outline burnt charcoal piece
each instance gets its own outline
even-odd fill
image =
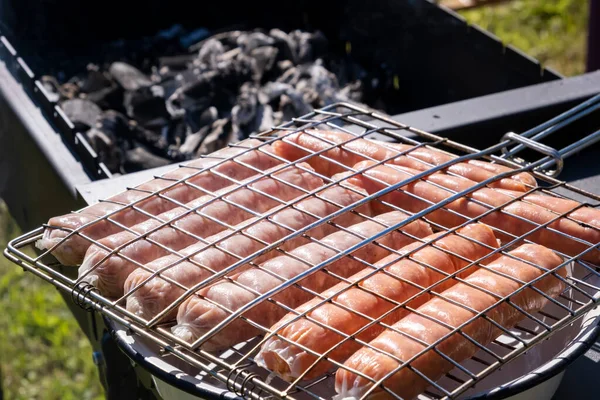
[[[229,143],[236,140],[232,140],[233,133],[231,119],[221,119],[214,122],[211,126],[209,132],[203,141],[197,153],[197,155],[209,154],[215,152],[215,151],[224,147]]]
[[[161,117],[168,118],[169,115],[165,106],[165,102],[163,98],[155,95],[150,87],[143,87],[135,91],[127,91],[124,96],[124,105],[126,113],[129,117],[143,124],[156,118]]]
[[[218,119],[218,111],[216,107],[210,107],[203,109],[199,107],[195,109],[190,108],[186,110],[185,117],[184,119],[186,123],[192,131],[197,131],[207,125],[211,125],[215,121]]]
[[[276,124],[274,119],[274,115],[273,110],[271,106],[267,104],[259,104],[256,110],[255,118],[252,124],[247,126],[252,133],[260,133],[272,129]]]
[[[160,156],[166,155],[169,148],[168,144],[161,134],[155,132],[147,129],[139,125],[134,123],[130,123],[131,127],[130,132],[130,138],[147,146],[148,146],[148,150]]]
[[[171,164],[170,160],[158,156],[152,153],[142,146],[137,146],[134,148],[126,151],[124,167],[127,172],[135,172],[147,169],[165,166]]]
[[[122,151],[117,143],[117,137],[109,130],[105,130],[98,128],[92,128],[86,132],[87,139],[98,155],[100,161],[104,163],[111,172],[116,172],[120,171],[123,164],[124,156]]]
[[[111,76],[127,91],[136,91],[141,88],[144,88],[151,85],[152,81],[138,69],[128,64],[121,62],[114,62],[109,69]]]
[[[247,53],[257,48],[265,46],[270,46],[274,44],[276,40],[261,32],[253,32],[251,33],[242,33],[237,39],[237,44],[241,49],[242,51]]]
[[[214,39],[220,41],[225,46],[229,48],[237,46],[236,45],[238,37],[244,33],[238,30],[234,30],[230,31],[218,33],[195,44],[189,47],[188,50],[191,52],[199,51],[206,42]]]
[[[58,82],[55,77],[46,75],[40,78],[40,80],[48,97],[49,101],[55,103],[59,101],[61,97],[61,88]]]
[[[48,77],[43,81],[48,92],[63,104],[78,127],[86,130],[91,143],[112,172],[133,171],[185,160],[216,151],[231,142],[236,142],[256,133],[266,131],[286,121],[310,113],[313,109],[341,101],[360,103],[368,99],[370,104],[384,104],[382,94],[392,83],[391,74],[383,67],[368,72],[347,54],[331,52],[327,39],[319,32],[269,30],[227,31],[208,36],[206,29],[188,32],[180,25],[149,37],[115,42],[107,53],[105,62],[97,65],[89,64],[86,69],[66,82]]]
[[[189,130],[187,126],[184,122],[180,121],[174,121],[171,125],[166,133],[167,134],[166,138],[169,143],[173,143],[174,145],[179,146],[184,143],[185,139],[189,132]]]
[[[296,59],[298,64],[302,64],[310,62],[324,55],[328,45],[326,38],[320,32],[314,33],[304,32],[297,29],[290,34],[291,39],[295,41],[296,45]]]
[[[262,81],[264,75],[272,70],[278,55],[279,51],[277,48],[270,46],[267,46],[254,49],[250,52],[250,56],[255,60],[254,65],[254,75],[253,79],[258,82]]]
[[[98,91],[107,88],[112,87],[113,83],[109,76],[109,74],[100,70],[99,66],[91,64],[87,66],[88,71],[87,76],[81,80],[80,84],[80,88],[81,92],[85,93],[89,93]]]
[[[97,120],[95,126],[99,129],[104,131],[111,132],[115,137],[122,138],[126,138],[130,136],[130,132],[131,128],[129,121],[124,115],[116,111],[112,110],[108,110],[103,113]]]
[[[173,56],[165,57],[160,57],[158,61],[159,69],[166,68],[170,71],[182,71],[188,68],[193,62],[197,57],[195,54],[189,55],[186,54],[182,55]]]
[[[240,94],[237,99],[236,104],[231,111],[232,121],[235,126],[240,127],[247,125],[253,120],[256,114],[258,90],[256,86],[247,83],[242,86]]]
[[[88,100],[97,104],[100,108],[104,110],[113,109],[124,111],[123,104],[123,89],[116,84],[112,84],[112,86],[106,87],[93,92],[87,93],[81,93],[80,97]]]
[[[225,52],[225,48],[219,40],[211,39],[206,41],[200,50],[197,59],[198,62],[212,68],[216,66],[219,55],[220,56]]]
[[[279,51],[282,60],[289,60],[293,65],[297,63],[296,48],[296,44],[294,40],[286,33],[278,29],[273,29],[268,33],[274,40],[274,45]]]
[[[70,99],[61,103],[61,107],[65,113],[73,123],[76,129],[82,131],[86,131],[95,125],[97,119],[103,113],[100,107],[91,101],[83,99]]]
[[[207,125],[202,128],[197,132],[188,135],[185,139],[184,143],[180,146],[179,150],[181,154],[189,158],[194,154],[200,145],[203,139],[206,137],[210,130],[211,126]]]

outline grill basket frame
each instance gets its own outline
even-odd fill
[[[537,167],[548,167],[554,156],[546,156],[531,164],[521,165],[493,154],[515,143],[509,138],[496,145],[481,151],[402,124],[378,113],[371,112],[349,104],[339,103],[321,109],[276,128],[272,131],[254,136],[266,145],[282,138],[278,135],[273,135],[272,132],[284,132],[288,135],[323,125],[324,121],[317,118],[325,118],[330,128],[349,129],[338,125],[336,120],[349,122],[366,130],[360,137],[378,133],[419,146],[432,146],[441,145],[464,154],[448,163],[450,164],[471,159],[485,159],[518,168],[511,175],[519,172],[530,171]],[[61,289],[72,293],[74,301],[85,307],[99,311],[106,316],[124,325],[133,332],[158,344],[167,352],[175,355],[198,367],[202,367],[199,357],[193,354],[194,347],[178,341],[162,328],[156,330],[151,327],[156,323],[160,323],[160,316],[150,321],[140,321],[139,317],[129,313],[118,305],[123,299],[115,301],[104,298],[89,286],[56,271],[51,264],[47,265],[40,261],[48,254],[32,257],[21,250],[23,247],[30,246],[39,238],[44,228],[42,227],[11,241],[5,253],[11,260]],[[590,199],[596,203],[600,202],[600,196],[582,190],[550,177],[542,171],[535,171],[535,177],[549,185],[543,189],[531,188],[533,192],[541,191],[546,193],[559,187]],[[250,262],[259,255],[294,237],[302,235],[311,229],[332,220],[343,213],[351,211],[361,205],[356,203],[341,210],[266,247],[265,250],[239,261],[239,265]],[[425,217],[432,211],[440,208],[450,202],[447,198],[444,202],[433,205],[426,210],[415,213],[412,217],[402,223],[384,230],[382,234],[364,240],[349,250],[339,253],[340,258],[390,232],[415,220]],[[241,372],[244,377],[239,383],[234,378],[231,389],[241,395],[256,396],[256,391],[246,391],[250,382],[254,383],[253,387],[267,391],[273,389],[249,373]],[[559,326],[544,336],[536,337],[536,343],[582,316],[600,301],[597,294],[589,303],[579,308],[576,313],[566,320],[561,320]],[[404,181],[384,189],[384,193],[377,193],[369,196],[362,201],[366,203],[405,186],[408,182]],[[504,176],[500,175],[476,185],[466,191],[455,193],[450,199],[459,198]],[[449,165],[444,164],[412,177],[413,182]],[[215,373],[218,379],[226,383],[231,383],[231,374],[239,368],[230,368],[229,374]],[[423,142],[399,134],[395,131],[409,132],[419,137]],[[590,268],[590,273],[599,274],[591,267],[583,262],[583,268]],[[212,277],[209,283],[226,274],[223,272]],[[208,361],[219,362],[207,354],[202,354]],[[554,154],[555,161],[559,161],[562,156]],[[464,225],[475,221],[470,217]],[[138,202],[122,206],[133,207]],[[286,166],[299,164],[287,162]],[[224,271],[234,270],[235,265]],[[339,109],[348,110],[340,114]],[[315,271],[323,266],[311,268]],[[183,183],[179,180],[172,185]],[[280,391],[277,395],[288,394]],[[556,217],[566,217],[566,213]],[[149,196],[159,195],[150,192]],[[305,276],[303,273],[296,281]],[[232,148],[240,144],[231,144]],[[352,171],[356,174],[364,171]],[[340,182],[328,182],[333,185]],[[109,218],[111,214],[100,219]],[[174,221],[166,221],[169,225]],[[332,262],[330,258],[325,264]],[[206,172],[201,169],[198,173]]]

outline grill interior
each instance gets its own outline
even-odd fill
[[[162,274],[171,264],[158,271],[148,269],[152,277],[158,276],[185,291],[174,303],[151,319],[144,319],[127,311],[124,306],[126,301],[141,285],[117,299],[104,297],[81,277],[75,278],[59,269],[49,250],[38,256],[31,256],[27,249],[43,234],[41,228],[12,241],[6,253],[14,261],[63,290],[72,292],[74,300],[83,306],[92,308],[123,324],[142,339],[157,347],[168,357],[174,356],[183,361],[184,368],[198,371],[210,383],[220,384],[241,395],[262,398],[272,395],[282,398],[330,398],[333,394],[333,371],[308,381],[297,380],[289,384],[256,365],[255,356],[262,343],[276,334],[269,328],[244,317],[244,313],[263,302],[269,302],[290,312],[295,311],[272,297],[291,286],[316,296],[320,295],[301,285],[303,279],[320,270],[346,284],[344,292],[356,284],[327,270],[330,263],[348,258],[359,261],[372,270],[367,277],[382,271],[382,267],[373,265],[353,256],[356,251],[369,244],[379,246],[382,238],[414,221],[425,221],[444,237],[495,212],[508,214],[503,208],[532,194],[541,194],[563,198],[576,197],[583,202],[579,207],[597,207],[600,197],[556,180],[539,171],[533,172],[541,185],[514,196],[507,203],[494,207],[472,198],[473,202],[488,210],[477,218],[471,218],[446,207],[453,201],[464,197],[500,179],[548,165],[552,157],[547,156],[523,167],[499,156],[502,149],[513,144],[508,140],[482,151],[406,126],[387,117],[347,104],[334,104],[254,137],[262,142],[259,146],[243,147],[243,151],[263,151],[265,147],[298,132],[308,132],[312,129],[335,130],[353,134],[350,142],[334,143],[323,151],[313,152],[293,162],[283,159],[279,169],[295,166],[322,179],[325,185],[313,190],[294,187],[303,194],[291,201],[282,201],[270,195],[280,205],[260,215],[248,209],[242,209],[256,217],[243,227],[224,226],[229,232],[218,241],[201,246],[197,252],[215,246],[238,260],[222,271],[212,271],[210,276],[192,287],[185,287]],[[540,279],[551,275],[563,282],[565,288],[557,299],[551,298],[528,283],[509,296],[497,300],[510,302],[510,297],[527,288],[548,298],[549,306],[534,314],[521,310],[526,318],[513,329],[506,329],[494,322],[503,335],[488,345],[474,343],[480,350],[476,356],[461,364],[445,358],[456,367],[440,381],[429,381],[430,387],[425,395],[434,398],[456,397],[508,362],[517,358],[555,333],[584,315],[598,303],[600,290],[596,279],[600,277],[595,266],[582,259],[596,249],[595,245],[567,235],[549,226],[560,218],[569,219],[570,210],[541,225],[530,222],[532,230],[520,236],[493,227],[495,233],[505,238],[498,249],[492,249],[488,256],[471,262],[463,269],[444,277],[443,281],[452,279],[464,282],[457,274],[475,265],[484,268],[486,259],[495,255],[506,255],[519,244],[532,243],[530,236],[544,229],[586,246],[585,250],[575,256],[559,253],[564,262],[552,270],[544,271]],[[342,179],[325,176],[303,166],[303,162],[318,157],[325,159],[347,173],[344,179],[364,173],[397,157],[397,153],[385,160],[370,159],[374,163],[365,169],[355,170],[327,157],[326,151],[344,146],[359,138],[376,138],[451,152],[456,158],[392,185],[379,181],[383,188],[347,206],[336,205],[339,210],[323,218],[311,214],[315,221],[296,231],[280,224],[281,228],[289,230],[288,236],[271,243],[262,242],[263,249],[243,258],[218,245],[232,235],[248,235],[242,230],[266,220],[275,223],[271,216],[286,209],[300,210],[297,206],[301,201],[315,196],[328,201],[318,193],[342,183]],[[257,258],[271,251],[294,257],[282,245],[295,238],[318,243],[335,251],[335,256],[315,265],[308,265],[306,271],[263,294],[257,293],[255,299],[236,311],[226,310],[230,316],[190,344],[171,333],[172,323],[165,322],[165,315],[198,290],[222,279],[229,279],[244,266],[260,267]],[[460,192],[437,186],[451,194],[444,201],[432,202],[405,190],[406,186],[457,163],[476,159],[481,159],[514,167],[513,171],[497,175]],[[375,221],[373,217],[360,212],[361,205],[376,204],[411,215],[405,221],[385,227],[379,234],[360,238],[356,245],[342,251],[327,246],[313,235],[317,228],[328,225],[339,230],[348,230],[336,222],[340,216],[353,213],[363,221]],[[263,334],[247,342],[241,343],[222,353],[203,351],[199,347],[239,318]],[[386,195],[397,192],[428,204],[422,211],[412,212],[388,201]],[[460,225],[449,229],[429,218],[437,210],[444,210],[465,221]],[[408,256],[430,244],[414,236],[415,241],[423,243],[407,255],[386,246],[385,251],[398,255],[396,260]],[[166,248],[175,258],[174,265],[194,256]],[[263,172],[256,170],[259,175],[249,181],[235,183],[252,191],[251,183],[266,176]],[[406,301],[394,303],[394,309],[402,308],[417,313]],[[162,195],[169,187],[188,183],[181,180],[158,192],[148,193],[148,197]],[[363,316],[373,325],[383,324],[382,319]],[[555,272],[566,267],[570,273],[565,279]],[[168,225],[174,227],[175,219],[162,222],[156,229]],[[145,212],[136,206],[140,201],[121,205]],[[354,336],[338,332],[348,341],[359,340]],[[142,236],[132,231],[138,240],[147,240],[149,232]],[[177,218],[202,211],[189,209]],[[227,201],[222,193],[210,201]],[[451,251],[434,245],[438,250],[460,257]],[[124,257],[119,251],[106,248],[113,255]],[[270,170],[268,176],[277,180],[276,170]],[[233,158],[223,158],[216,163],[229,161],[240,162]],[[117,210],[102,218],[118,224],[110,218]],[[429,292],[431,288],[423,288],[416,296]],[[336,367],[344,368],[343,364],[329,359]],[[329,353],[313,354],[324,360]],[[141,269],[146,266],[129,259]],[[80,229],[69,233],[82,235]],[[331,296],[321,300],[329,303]],[[207,171],[199,168],[197,174]],[[462,329],[466,323],[451,332]],[[382,382],[372,381],[378,387]],[[244,144],[231,144],[233,148]]]

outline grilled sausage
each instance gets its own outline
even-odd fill
[[[87,273],[86,280],[93,284],[106,296],[119,296],[123,294],[123,284],[128,275],[137,268],[136,264],[121,256],[125,256],[134,261],[143,264],[171,253],[166,248],[176,251],[197,242],[196,237],[208,237],[225,229],[229,226],[236,225],[252,217],[252,214],[243,210],[244,208],[257,213],[261,213],[303,194],[300,188],[311,191],[322,185],[323,181],[312,173],[295,167],[289,167],[274,174],[277,179],[270,177],[262,178],[250,185],[251,188],[241,187],[226,196],[202,207],[199,211],[185,216],[168,225],[161,228],[146,236],[137,235],[126,231],[100,240],[101,244],[113,250],[123,246],[117,254],[112,255],[106,250],[96,245],[90,247],[79,270],[79,277]],[[159,221],[149,220],[137,226],[136,232],[144,234],[161,225]],[[162,214],[163,221],[170,221],[174,216]],[[201,205],[206,202],[201,199]],[[88,274],[89,269],[94,271]],[[305,164],[307,171],[309,166]]]
[[[358,243],[363,239],[371,237],[385,228],[401,222],[407,218],[406,214],[394,211],[354,225],[343,231],[338,231],[325,237],[318,243],[312,242],[291,251],[291,255],[280,256],[264,262],[260,268],[251,268],[232,277],[233,282],[222,281],[200,291],[201,297],[192,297],[179,309],[178,322],[181,324],[172,330],[176,332],[186,329],[194,332],[194,337],[200,337],[229,316],[230,312],[225,310],[235,311],[256,298],[255,293],[262,294],[278,286],[283,280],[291,278],[328,259],[338,253],[333,249],[344,250]],[[384,246],[393,249],[398,249],[414,241],[413,237],[424,237],[433,233],[428,223],[415,221],[377,240],[381,246],[370,244],[365,246],[353,253],[353,258],[345,257],[327,266],[329,272],[338,276],[348,277],[365,268],[364,262],[372,264],[390,253]],[[203,347],[212,350],[221,350],[251,338],[262,332],[241,319],[237,319],[207,341]],[[265,301],[242,315],[248,319],[264,327],[270,327],[286,314],[286,309],[273,303]],[[274,300],[289,307],[294,308],[309,300],[313,297],[312,293],[292,286],[274,296]],[[298,283],[314,292],[320,292],[336,284],[340,280],[320,270]]]
[[[60,245],[51,252],[63,265],[72,266],[80,265],[87,250],[93,241],[123,231],[119,225],[98,218],[120,209],[123,209],[110,216],[112,220],[129,228],[148,219],[147,215],[130,207],[124,208],[126,204],[131,204],[147,196],[149,192],[156,192],[173,184],[173,180],[179,180],[191,176],[185,183],[178,184],[162,192],[162,196],[153,196],[136,204],[136,208],[140,209],[152,215],[158,215],[177,207],[178,203],[187,203],[206,194],[226,187],[236,182],[256,175],[256,170],[266,170],[280,163],[266,152],[272,151],[268,147],[264,147],[265,151],[252,151],[242,154],[236,159],[240,162],[229,161],[222,163],[213,169],[224,177],[207,171],[198,174],[198,169],[207,168],[217,164],[222,157],[233,157],[245,150],[241,147],[224,148],[213,154],[215,158],[202,158],[188,163],[188,167],[182,167],[164,174],[162,179],[154,179],[135,188],[116,195],[103,202],[90,206],[79,212],[51,218],[47,224],[59,228],[46,228],[42,239],[36,245],[41,249],[49,249],[58,244]],[[244,146],[255,146],[261,142],[255,140],[244,141]],[[69,234],[79,228],[82,235],[76,234],[66,238]],[[80,227],[93,223],[85,228]]]
[[[404,399],[411,399],[421,393],[429,386],[428,382],[406,366],[394,373],[400,365],[398,361],[409,362],[411,367],[417,370],[434,382],[452,369],[453,365],[433,350],[429,350],[420,355],[425,349],[424,342],[428,345],[442,341],[434,348],[449,358],[459,363],[473,356],[480,348],[460,333],[452,333],[448,327],[457,328],[465,325],[460,331],[482,345],[487,345],[501,334],[501,330],[486,319],[479,317],[467,324],[478,313],[495,306],[484,315],[509,330],[524,318],[524,314],[509,303],[499,300],[509,296],[523,285],[509,277],[528,283],[542,276],[545,271],[555,270],[562,262],[561,258],[543,246],[526,244],[509,253],[514,257],[503,256],[465,279],[466,283],[459,283],[432,299],[398,322],[369,343],[374,348],[364,347],[351,356],[336,373],[336,390],[341,398],[361,398],[371,387],[371,382],[345,368],[351,368],[377,381],[392,373],[390,377],[383,381],[383,385]],[[529,287],[510,297],[511,302],[527,313],[534,313],[542,309],[548,303],[549,299]],[[550,297],[557,297],[565,287],[563,282],[554,276],[547,275],[535,283],[535,287]],[[393,397],[377,387],[370,397],[379,399]],[[565,277],[565,268],[559,268],[556,274]],[[533,266],[520,260],[531,262]]]
[[[466,267],[470,261],[476,261],[488,254],[498,245],[492,229],[482,224],[471,224],[459,230],[460,235],[452,234],[436,240],[440,234],[428,236],[424,241],[434,241],[435,247],[418,242],[404,247],[399,253],[405,254],[422,246],[408,258],[403,258],[396,262],[398,255],[392,254],[375,265],[386,270],[366,277],[373,269],[365,269],[351,277],[349,281],[358,285],[347,290],[349,283],[342,282],[321,294],[326,298],[333,296],[332,301],[319,305],[323,300],[318,296],[295,310],[299,313],[307,312],[311,320],[304,317],[295,320],[297,313],[290,313],[270,330],[296,344],[292,345],[278,337],[272,337],[266,341],[257,357],[257,363],[277,373],[285,379],[294,379],[306,372],[303,379],[310,379],[320,375],[332,366],[329,362],[323,361],[313,365],[318,360],[314,355],[302,349],[299,345],[306,347],[320,354],[336,346],[335,350],[328,354],[329,358],[342,362],[360,347],[359,343],[353,340],[342,342],[344,338],[337,331],[350,335],[357,334],[360,340],[369,341],[382,332],[383,326],[376,324],[358,333],[370,321],[365,317],[378,318],[394,309],[394,301],[400,303],[417,294],[424,288],[442,280],[445,276]],[[398,320],[406,314],[405,308],[398,308],[385,317],[384,321],[389,324]],[[428,296],[424,295],[409,304],[414,307],[427,300]],[[456,281],[449,279],[436,287],[436,291],[449,286]],[[472,273],[476,268],[467,268],[462,275]],[[314,320],[325,325],[319,326]]]

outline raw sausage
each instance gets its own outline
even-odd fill
[[[513,235],[508,235],[498,232],[500,240],[512,240],[516,236],[528,235],[529,240],[571,256],[577,256],[591,245],[600,244],[600,211],[590,207],[585,207],[573,212],[573,217],[556,219],[558,213],[563,213],[576,207],[579,203],[549,196],[532,195],[527,197],[533,202],[544,204],[544,207],[525,201],[514,201],[514,196],[505,191],[488,188],[481,188],[464,197],[452,202],[443,209],[439,209],[428,214],[427,218],[448,228],[464,223],[467,218],[475,218],[490,210],[486,205],[502,208],[502,211],[495,211],[481,218],[482,222]],[[472,187],[474,182],[464,178],[450,176],[443,174],[433,174],[422,180],[408,184],[399,191],[395,191],[385,196],[386,201],[413,212],[420,211],[451,196],[456,191],[461,191]],[[370,169],[347,180],[354,185],[364,188],[368,193],[373,193],[389,185],[399,183],[415,175],[417,171],[402,167],[383,165]],[[600,252],[595,249],[585,254],[582,258],[596,264],[600,264]],[[374,163],[366,160],[355,166],[356,169],[364,169]],[[538,225],[548,223],[553,230],[542,228],[532,232]],[[564,235],[571,236],[586,241],[583,243]],[[411,193],[424,200],[415,199],[406,193]],[[585,225],[576,221],[584,218]],[[452,210],[460,214],[454,214],[447,210]],[[440,186],[433,186],[430,182]],[[477,200],[480,204],[470,199]]]
[[[173,180],[178,180],[193,176],[184,183],[178,184],[162,192],[162,196],[153,196],[136,204],[136,207],[152,215],[158,215],[177,207],[177,202],[185,204],[208,193],[213,192],[256,174],[255,170],[244,165],[246,164],[259,170],[266,170],[280,163],[275,157],[269,155],[270,147],[263,146],[262,150],[251,151],[243,154],[236,158],[240,163],[233,161],[224,162],[213,169],[225,177],[206,171],[198,174],[198,169],[210,167],[220,162],[222,157],[233,157],[245,150],[241,147],[225,148],[213,154],[214,158],[204,158],[192,161],[185,166],[169,172],[158,178],[142,184],[136,188],[125,191],[110,198],[105,202],[101,202],[88,207],[79,212],[51,218],[47,224],[61,229],[46,228],[43,237],[36,245],[41,249],[51,249],[54,245],[61,244],[51,252],[63,265],[73,266],[80,265],[87,249],[92,244],[91,240],[97,240],[121,231],[121,227],[108,221],[97,219],[122,208],[109,218],[127,227],[131,227],[148,219],[147,215],[125,206],[148,196],[149,192],[156,192],[173,184]],[[65,240],[68,234],[89,223],[93,223],[80,231],[82,235],[88,236],[90,240],[78,234],[74,234]],[[241,143],[246,146],[257,146],[261,141],[252,139]]]
[[[307,171],[294,167],[288,167],[274,174],[277,179],[270,177],[262,178],[250,185],[251,189],[242,186],[226,196],[200,208],[199,212],[193,212],[153,232],[147,236],[141,236],[162,224],[156,220],[148,220],[132,229],[141,235],[125,231],[102,239],[100,243],[111,249],[126,245],[120,249],[118,254],[109,255],[108,251],[96,245],[90,247],[79,270],[79,277],[87,273],[86,280],[95,285],[104,295],[113,297],[122,295],[124,280],[138,265],[128,260],[123,255],[136,262],[143,264],[171,253],[166,248],[177,251],[199,241],[196,237],[207,237],[217,233],[231,226],[236,225],[252,217],[252,214],[242,209],[245,208],[257,213],[262,213],[282,204],[281,201],[289,201],[303,194],[300,188],[311,191],[322,185],[322,180],[313,174],[309,165],[303,164]],[[163,221],[170,221],[179,214],[168,212],[160,216]],[[205,204],[207,199],[200,198],[189,204],[193,209],[199,206],[195,203]],[[158,242],[160,246],[150,241]],[[89,270],[94,270],[88,275]]]
[[[172,254],[157,260],[145,266],[152,271],[157,271],[167,267],[161,274],[177,282],[188,289],[211,275],[213,271],[219,271],[240,260],[222,250],[229,251],[242,258],[250,255],[263,248],[263,244],[249,237],[255,237],[269,244],[291,233],[290,229],[296,230],[306,226],[336,211],[340,208],[354,203],[365,196],[365,192],[359,189],[351,190],[337,185],[319,192],[319,198],[311,197],[298,202],[295,208],[288,208],[272,215],[271,220],[289,228],[285,229],[269,221],[262,221],[246,229],[244,234],[237,234],[219,243],[219,248],[207,247],[201,243],[193,245],[184,250],[188,254],[195,254],[191,261],[178,262],[181,258]],[[184,293],[182,289],[160,277],[151,278],[151,272],[138,268],[125,280],[125,292],[138,288],[127,299],[127,310],[149,320]],[[333,221],[342,226],[349,226],[363,219],[354,213],[346,213]],[[311,236],[323,237],[335,230],[334,225],[326,224],[310,231]],[[303,239],[297,238],[285,244],[290,249],[303,244]],[[371,216],[370,203],[357,210]],[[272,251],[262,256],[263,259],[280,255],[276,252]],[[163,319],[174,319],[177,313],[177,308]],[[178,332],[186,337],[191,336],[182,330]]]
[[[312,130],[307,133],[299,133],[288,136],[272,144],[275,153],[289,160],[296,160],[313,152],[324,150],[335,144],[343,144],[342,147],[336,147],[318,156],[311,157],[307,162],[313,166],[317,172],[330,176],[341,171],[349,170],[326,159],[326,157],[349,167],[367,159],[381,161],[389,159],[389,163],[424,171],[451,160],[455,157],[441,151],[422,147],[418,148],[404,144],[392,144],[363,139],[358,139],[353,135],[341,132]],[[479,161],[471,161],[452,165],[446,170],[477,182],[481,182],[502,172],[510,171],[510,168]],[[489,184],[490,187],[498,187],[511,190],[526,191],[528,186],[536,186],[535,178],[527,173],[519,173],[510,178],[504,178]],[[399,152],[410,152],[404,155],[393,158]]]
[[[345,250],[365,239],[371,237],[389,226],[402,222],[407,218],[406,214],[394,211],[351,226],[346,230],[333,233],[321,239],[319,243],[312,242],[292,250],[290,255],[283,255],[264,262],[260,268],[254,267],[232,277],[233,282],[223,281],[199,291],[201,297],[193,296],[180,308],[178,318],[180,325],[172,330],[191,329],[196,337],[200,337],[230,315],[230,311],[235,311],[256,298],[255,293],[264,293],[276,287],[285,280],[291,278],[328,259],[338,253],[333,249]],[[396,250],[414,241],[413,237],[421,238],[433,233],[428,223],[415,221],[377,240],[380,245],[369,244],[354,252],[351,257],[345,257],[327,266],[327,271],[338,276],[348,277],[365,268],[365,264],[359,260],[372,264],[390,253],[384,246]],[[204,347],[214,350],[221,350],[256,336],[263,332],[241,319],[238,318],[205,343]],[[268,328],[284,316],[287,310],[271,302],[265,301],[243,314],[244,317],[264,327]],[[275,295],[273,299],[293,309],[314,297],[311,292],[292,286]],[[320,270],[298,283],[314,292],[320,292],[339,282],[337,278]]]
[[[319,354],[338,346],[327,356],[341,363],[361,346],[358,342],[351,340],[341,343],[344,338],[331,328],[349,335],[355,334],[370,321],[364,317],[379,318],[396,306],[392,301],[401,303],[444,278],[447,274],[451,274],[489,254],[498,244],[492,230],[483,224],[472,224],[458,230],[458,234],[450,234],[437,240],[440,233],[429,236],[423,242],[434,241],[435,246],[416,242],[403,248],[399,253],[406,254],[418,248],[409,258],[400,258],[395,253],[375,264],[385,270],[368,277],[372,269],[365,269],[348,279],[351,283],[357,282],[358,286],[345,290],[350,284],[343,282],[322,293],[325,298],[333,297],[332,301],[319,305],[323,301],[318,296],[295,310],[299,313],[307,312],[310,319],[323,323],[326,328],[304,317],[297,319],[297,313],[290,313],[270,330],[296,344],[309,348]],[[310,379],[320,375],[332,366],[329,362],[322,361],[313,366],[317,357],[277,337],[272,337],[265,342],[257,356],[257,362],[262,366],[277,373],[285,379],[294,379],[306,372],[303,379]],[[383,326],[376,324],[357,334],[360,340],[369,341],[383,331]],[[384,318],[384,323],[392,324],[406,314],[405,308],[398,308]],[[452,278],[435,286],[435,291],[440,291],[456,282]],[[413,308],[427,300],[428,294],[408,303]],[[474,265],[461,273],[460,277],[471,273],[476,269]]]
[[[512,277],[526,283],[538,278],[546,271],[555,270],[563,260],[550,250],[540,245],[525,244],[510,253],[514,258],[504,256],[464,279],[469,285],[462,283],[457,284],[418,308],[418,313],[412,313],[391,326],[402,334],[388,329],[369,343],[376,349],[364,347],[349,358],[336,374],[336,390],[341,398],[361,398],[371,386],[371,382],[345,368],[351,368],[364,374],[377,381],[396,370],[399,365],[398,361],[385,354],[389,354],[406,363],[424,350],[425,346],[419,340],[430,345],[451,333],[447,326],[457,328],[473,318],[475,314],[495,305],[485,316],[507,329],[513,328],[525,316],[509,303],[499,300],[510,295],[522,285],[507,277]],[[408,400],[423,392],[430,384],[408,368],[404,367],[383,382],[388,389]],[[411,362],[411,366],[435,382],[453,368],[452,364],[430,349]],[[453,333],[439,344],[436,349],[458,363],[475,355],[479,348],[461,334]],[[501,334],[501,330],[480,316],[461,329],[463,333],[483,345],[487,345]],[[538,292],[528,288],[510,297],[512,303],[529,313],[534,313],[542,309],[549,300]],[[557,297],[565,287],[564,282],[549,274],[535,283],[535,287],[550,297]],[[393,398],[387,393],[376,387],[371,398]],[[561,267],[556,274],[565,277],[565,268]],[[535,267],[520,260],[525,260],[540,267]],[[459,304],[451,303],[446,298]],[[462,308],[461,304],[471,309]],[[487,293],[477,288],[485,289]]]

